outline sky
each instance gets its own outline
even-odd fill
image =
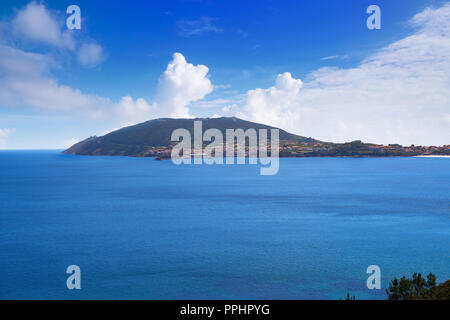
[[[253,1],[248,0],[120,1],[40,1],[2,0],[0,4],[0,149],[62,149],[93,135],[100,136],[119,128],[161,117],[179,118],[232,116],[279,127],[293,133],[326,141],[345,142],[356,140],[387,144],[444,145],[450,142],[450,2],[434,0],[331,0]],[[66,22],[70,15],[65,12],[71,4],[80,7],[81,29],[68,29]],[[381,29],[369,29],[365,21],[372,15],[365,12],[371,4],[380,7]]]

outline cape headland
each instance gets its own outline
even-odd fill
[[[183,119],[161,118],[148,121],[135,125],[122,128],[99,137],[93,136],[75,144],[63,152],[64,154],[85,155],[152,157],[159,159],[170,159],[171,150],[178,143],[171,140],[171,135],[174,130],[181,128],[187,129],[193,137],[194,120],[201,120],[204,131],[214,128],[220,130],[224,136],[227,129],[241,129],[245,130],[250,129],[268,129],[270,139],[270,129],[278,129],[267,125],[252,122],[233,117],[223,117],[219,118],[201,118]],[[438,146],[404,146],[397,144],[384,145],[371,143],[365,143],[359,140],[343,143],[324,142],[313,138],[292,134],[279,128],[279,156],[284,157],[378,157],[401,156],[450,156],[450,145]],[[245,152],[248,156],[248,146]]]

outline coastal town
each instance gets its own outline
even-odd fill
[[[280,157],[382,157],[401,156],[405,157],[414,156],[450,156],[450,145],[436,146],[418,146],[412,145],[408,146],[404,146],[397,144],[382,145],[376,144],[364,143],[359,140],[347,143],[333,143],[316,141],[312,142],[284,141],[280,141],[279,154]],[[168,146],[162,146],[150,147],[143,153],[136,156],[151,157],[155,157],[158,159],[170,159],[171,155],[171,151],[174,145],[172,144]],[[259,150],[251,150],[246,144],[245,153],[246,158],[253,153],[253,154]]]
[[[164,159],[171,159],[172,148],[180,149],[178,144],[183,144],[182,150],[178,151],[187,157],[196,154],[204,153],[205,157],[212,156],[205,148],[211,144],[211,139],[195,141],[194,137],[198,136],[203,137],[203,129],[207,130],[213,128],[217,129],[219,133],[214,138],[215,148],[223,148],[223,156],[229,157],[233,155],[233,151],[226,153],[226,131],[233,129],[234,151],[234,156],[243,157],[260,157],[271,156],[272,144],[271,130],[278,130],[276,141],[278,145],[279,157],[385,157],[400,156],[404,157],[419,156],[450,156],[450,145],[432,146],[425,146],[415,145],[403,146],[399,144],[382,144],[368,143],[357,140],[343,143],[327,142],[308,137],[292,134],[283,130],[247,121],[234,117],[216,118],[174,119],[167,118],[150,120],[140,124],[120,129],[99,137],[95,136],[87,138],[64,151],[65,154],[91,155],[110,155],[140,157],[153,157],[159,160]],[[256,131],[266,130],[266,148],[258,138]],[[184,136],[172,139],[173,131],[183,129]],[[241,146],[245,144],[244,153],[238,153],[237,143]],[[202,145],[203,150],[194,150],[194,145],[198,143]],[[216,142],[221,143],[222,147],[217,146]],[[200,134],[195,134],[198,128]]]
[[[364,143],[359,140],[347,143],[336,143],[318,142],[310,143],[306,142],[296,143],[285,143],[280,148],[280,157],[306,157],[329,156],[370,156],[374,157],[395,156],[407,156],[430,155],[450,155],[450,145],[438,146],[417,146],[413,145],[409,146],[404,146],[397,144],[382,145],[365,143]]]

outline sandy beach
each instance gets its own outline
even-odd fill
[[[415,157],[419,157],[434,158],[450,158],[450,155],[419,155],[417,156],[413,156]]]

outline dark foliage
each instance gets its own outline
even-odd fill
[[[389,288],[386,292],[389,300],[450,300],[450,280],[438,286],[436,283],[436,276],[431,273],[425,278],[419,273],[414,273],[412,278],[403,277],[399,279],[395,278],[390,282]]]

